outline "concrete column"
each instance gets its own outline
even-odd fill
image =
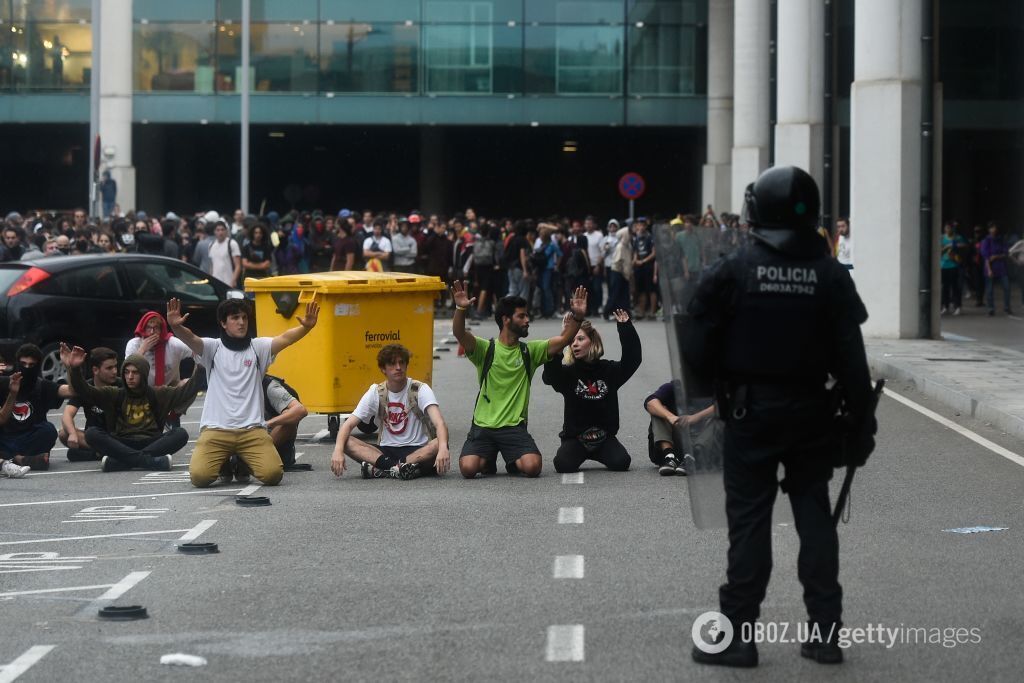
[[[775,144],[775,164],[797,166],[809,172],[821,189],[823,178],[824,109],[823,100],[824,76],[824,13],[823,0],[778,0],[777,117]]]
[[[435,126],[423,126],[420,130],[420,193],[419,206],[420,210],[426,213],[439,213],[445,211],[444,157],[444,130]]]
[[[745,188],[767,167],[769,158],[770,130],[769,124],[770,112],[770,3],[766,0],[735,0],[734,43],[734,117],[731,184],[732,208],[738,212],[742,209]]]
[[[108,169],[118,186],[117,202],[125,212],[133,208],[146,208],[136,206],[136,181],[132,155],[133,81],[133,45],[132,0],[104,0],[101,4],[101,53],[99,134],[101,139],[101,169]],[[113,157],[106,155],[106,150],[113,150]]]
[[[889,0],[857,0],[855,7],[855,72],[851,95],[851,234],[854,245],[854,276],[870,317],[863,329],[866,336],[893,338],[914,338],[918,330],[920,161],[921,74],[921,2],[893,2]]]
[[[733,42],[734,0],[709,0],[708,49],[707,142],[707,162],[703,167],[702,200],[701,209],[711,204],[716,212],[733,211],[739,208],[731,204],[731,161],[733,138]]]

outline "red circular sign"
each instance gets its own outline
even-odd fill
[[[635,172],[629,172],[622,176],[618,183],[618,189],[621,196],[626,199],[634,200],[639,198],[645,193],[646,185],[644,178]]]

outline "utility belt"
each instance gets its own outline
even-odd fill
[[[812,398],[816,396],[824,397],[827,393],[823,382],[816,382],[807,380],[786,381],[733,381],[715,382],[715,398],[719,416],[735,420],[742,420],[746,418],[749,408],[755,400],[788,399],[799,397]]]

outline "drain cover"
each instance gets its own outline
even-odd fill
[[[269,506],[271,503],[268,497],[250,496],[237,496],[235,500],[236,504],[247,507],[258,506]]]
[[[187,554],[206,554],[219,553],[218,545],[215,543],[184,543],[177,546],[178,551]]]
[[[148,614],[146,608],[136,605],[131,606],[110,606],[100,609],[98,617],[109,620],[135,620],[148,618]]]

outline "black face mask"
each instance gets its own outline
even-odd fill
[[[40,368],[38,363],[30,367],[18,362],[16,366],[16,372],[20,372],[22,375],[21,385],[22,391],[29,390],[33,388],[39,378]]]
[[[242,351],[248,348],[251,343],[251,336],[248,335],[242,338],[232,337],[222,330],[220,337],[220,339],[223,345],[230,350],[235,351]]]

